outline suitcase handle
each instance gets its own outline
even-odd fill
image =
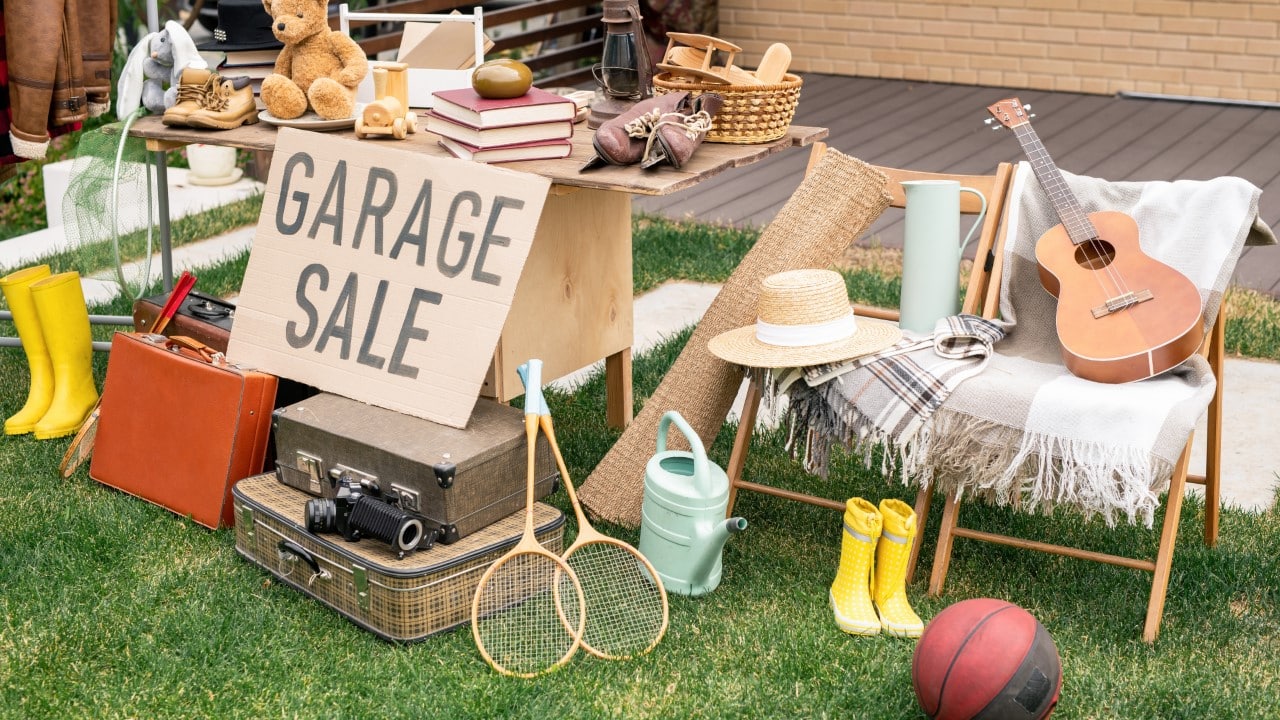
[[[178,335],[165,338],[165,347],[171,351],[180,352],[184,350],[190,351],[204,361],[211,364],[225,364],[225,356],[220,352],[214,350],[207,345],[189,336]]]
[[[282,556],[291,555],[301,560],[311,568],[312,572],[312,576],[308,582],[308,587],[312,584],[316,578],[327,579],[330,577],[329,573],[321,568],[318,562],[310,552],[292,540],[280,540],[277,546],[278,551]]]

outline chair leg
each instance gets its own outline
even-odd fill
[[[931,505],[933,490],[931,486],[926,487],[922,486],[918,492],[914,509],[916,516],[917,533],[911,548],[907,569],[906,579],[908,584],[914,582],[915,572],[924,535],[923,529],[927,520]]]
[[[936,596],[940,594],[948,571],[954,537],[953,532],[958,522],[959,502],[957,497],[948,496],[945,501],[943,513],[940,525],[937,544],[928,592],[928,596]]]
[[[761,398],[760,385],[752,378],[748,381],[747,390],[737,432],[726,471],[729,481],[729,491],[726,517],[732,517],[738,488],[742,477]]]
[[[1204,541],[1207,546],[1214,547],[1218,540],[1221,480],[1222,406],[1224,378],[1223,366],[1224,360],[1225,322],[1224,310],[1220,312],[1212,331],[1207,359],[1217,379],[1214,395],[1208,407],[1206,441],[1206,461],[1204,485],[1205,518]]]
[[[1168,585],[1182,505],[1185,493],[1187,469],[1189,463],[1191,450],[1191,439],[1187,444],[1175,467],[1170,483],[1157,555],[1153,572],[1153,580],[1143,632],[1143,640],[1151,644],[1157,638],[1161,621]]]

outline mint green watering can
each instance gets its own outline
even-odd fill
[[[729,480],[724,470],[708,460],[702,442],[678,412],[669,410],[660,420],[657,437],[657,453],[647,462],[639,550],[657,570],[667,591],[696,597],[714,590],[720,582],[722,573],[721,550],[729,536],[746,528],[748,522],[740,517],[725,519],[728,504]],[[667,432],[672,421],[687,439],[692,451],[667,451],[666,446]]]
[[[899,325],[904,330],[927,334],[932,333],[938,319],[959,313],[959,273],[960,261],[965,248],[981,225],[987,206],[986,198],[976,189],[961,186],[957,180],[908,180],[901,183],[906,197],[905,231]],[[960,218],[960,196],[962,192],[974,193],[981,201],[981,211],[963,242],[959,240]]]

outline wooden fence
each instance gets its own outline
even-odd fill
[[[534,73],[540,87],[575,86],[591,81],[590,65],[600,57],[603,39],[600,0],[534,0],[530,2],[505,4],[499,8],[484,12],[484,28],[494,44],[489,56],[520,49],[520,58]],[[400,23],[351,22],[352,35],[369,56],[399,47],[402,36]],[[442,14],[457,10],[468,14],[475,5],[462,4],[449,0],[399,0],[374,4],[358,11],[406,14]],[[330,15],[330,26],[338,29],[338,15],[336,9]],[[502,27],[503,32],[493,32]]]

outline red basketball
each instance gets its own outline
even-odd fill
[[[998,599],[982,598],[963,601],[947,607],[928,623],[914,651],[912,662],[912,679],[918,701],[926,714],[935,720],[968,719],[1039,719],[1048,717],[1058,701],[1062,680],[1061,662],[1053,639],[1035,617],[1020,607]]]

